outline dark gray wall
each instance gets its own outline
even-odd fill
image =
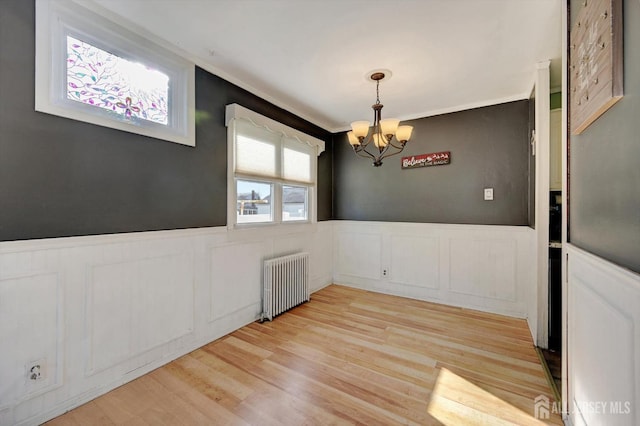
[[[624,10],[624,97],[586,129],[581,135],[571,136],[570,179],[570,241],[575,245],[636,272],[640,272],[640,56],[640,2],[636,0],[625,0],[623,4]],[[571,0],[571,14],[574,19],[582,5],[581,1]]]
[[[344,133],[334,136],[334,215],[336,219],[387,221],[487,224],[528,225],[528,136],[529,101],[525,100],[449,114],[415,120],[406,123],[414,126],[413,136],[402,154],[385,160],[381,167],[374,168],[368,160],[355,156]],[[401,157],[438,151],[451,151],[451,164],[410,170],[400,170]],[[484,187],[494,187],[494,201],[483,201]]]
[[[332,183],[331,134],[201,69],[196,69],[196,108],[203,118],[197,123],[195,148],[172,143],[45,114],[34,111],[34,65],[35,33],[34,2],[22,0],[2,0],[0,7],[0,241],[12,240],[226,225],[226,129],[224,125],[225,104],[235,102],[327,142],[328,150],[319,158],[318,218],[323,221],[331,218]]]

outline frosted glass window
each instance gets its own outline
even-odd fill
[[[97,125],[195,147],[195,68],[193,64],[150,39],[139,35],[84,6],[87,2],[63,0],[36,0],[35,110],[42,112]]]
[[[149,68],[143,64],[129,61],[71,36],[67,36],[67,98],[76,101],[111,111],[121,118],[133,120],[140,119],[167,125],[168,119],[169,77],[162,72]]]

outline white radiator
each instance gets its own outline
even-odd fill
[[[273,317],[310,299],[309,276],[309,253],[303,252],[264,261],[263,309],[262,319],[272,320]]]

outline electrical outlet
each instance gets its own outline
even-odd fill
[[[388,276],[388,272],[387,269],[383,269],[383,275],[384,277]]]
[[[45,373],[46,359],[41,359],[39,360],[33,361],[26,364],[26,374],[28,382],[34,382],[43,380],[45,377]]]
[[[495,198],[492,197],[494,196],[493,192],[493,188],[484,188],[484,200],[491,201]]]

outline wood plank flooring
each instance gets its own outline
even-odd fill
[[[253,323],[112,391],[51,421],[49,425],[320,425],[336,424],[387,425],[400,424],[423,425],[500,425],[505,424],[532,425],[544,423],[534,418],[534,399],[540,395],[553,399],[525,321],[501,316],[332,285],[312,295],[312,301],[263,324]],[[559,415],[552,413],[548,423],[562,424]]]

